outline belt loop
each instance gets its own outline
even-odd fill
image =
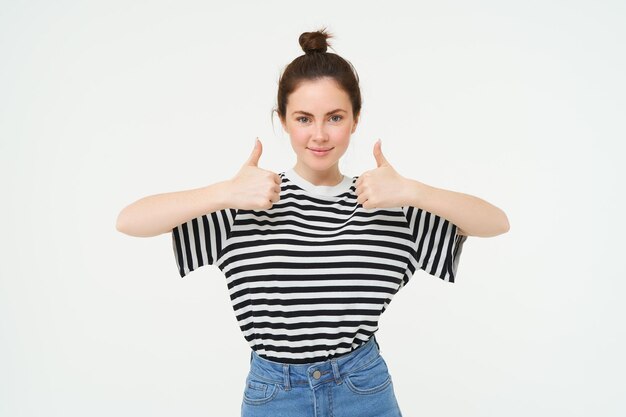
[[[339,369],[336,358],[332,358],[331,361],[333,372],[337,385],[339,385],[342,383],[342,379],[340,374]]]
[[[285,390],[288,391],[291,389],[290,382],[289,373],[289,364],[285,363],[283,364],[283,368],[284,380]]]

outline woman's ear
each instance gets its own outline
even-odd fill
[[[356,129],[358,122],[359,117],[358,114],[353,123],[353,126],[351,130],[351,133],[354,133]]]
[[[289,133],[288,128],[287,130],[286,122],[283,118],[279,116],[280,121],[284,131],[287,133]]]

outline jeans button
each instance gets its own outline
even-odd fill
[[[313,372],[313,376],[315,379],[319,379],[321,375],[321,372],[318,370],[317,370]]]

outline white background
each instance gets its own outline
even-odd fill
[[[378,339],[393,378],[396,395],[405,416],[621,416],[626,414],[624,295],[624,162],[618,147],[626,138],[625,37],[626,6],[617,1],[348,2],[305,2],[109,1],[2,1],[0,9],[0,230],[0,416],[238,416],[251,351],[236,324],[223,275],[214,265],[180,279],[169,234],[139,239],[115,231],[116,216],[127,205],[150,194],[195,188],[233,177],[250,155],[257,135],[265,147],[258,166],[278,172],[294,165],[295,156],[277,118],[272,118],[280,70],[300,54],[299,34],[328,26],[334,51],[353,63],[360,75],[363,98],[362,118],[340,167],[350,177],[374,168],[373,143],[381,137],[383,154],[401,174],[434,186],[478,196],[503,209],[510,220],[510,232],[493,238],[469,237],[464,247],[454,285],[420,272],[395,298],[380,320]]]

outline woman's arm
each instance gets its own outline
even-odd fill
[[[490,237],[499,235],[508,232],[510,228],[507,216],[502,210],[480,198],[467,194],[433,187],[412,179],[407,179],[407,194],[405,198],[410,206],[417,207],[446,219],[453,223],[460,229],[460,234],[469,236]]]
[[[138,237],[150,237],[171,232],[173,228],[191,219],[198,217],[203,214],[211,213],[228,207],[229,184],[230,179],[200,188],[182,191],[158,194],[145,197],[125,207],[117,217],[116,230],[128,235]]]

